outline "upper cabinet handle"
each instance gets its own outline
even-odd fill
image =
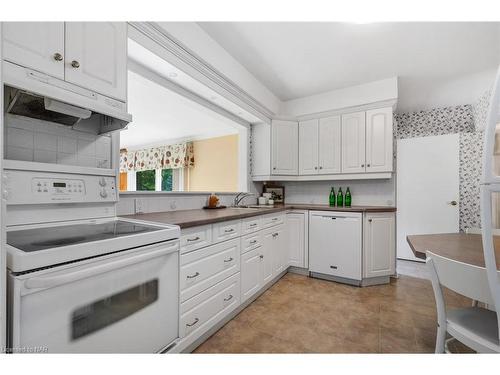
[[[61,61],[63,60],[63,56],[59,53],[55,53],[53,56],[54,60],[57,61]]]
[[[320,165],[319,169],[323,169],[322,165],[321,167]]]
[[[366,165],[362,164],[361,163],[361,167],[364,167]]]
[[[74,60],[71,62],[71,66],[74,68],[78,68],[80,67],[80,63],[78,61]]]
[[[370,167],[370,164],[367,164],[367,167]]]

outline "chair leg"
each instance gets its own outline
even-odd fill
[[[444,326],[440,326],[438,325],[436,341],[435,353],[439,354],[444,353],[446,353],[445,352],[446,330]]]

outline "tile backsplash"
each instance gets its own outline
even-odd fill
[[[34,119],[13,115],[5,115],[5,159],[71,165],[88,167],[111,168],[111,137],[106,135],[99,136],[74,130],[71,127]]]

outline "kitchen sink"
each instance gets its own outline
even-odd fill
[[[275,207],[273,206],[255,205],[241,205],[237,206],[233,206],[229,208],[236,209],[270,209]]]

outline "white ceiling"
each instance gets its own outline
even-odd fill
[[[391,77],[398,76],[402,87],[412,87],[418,82],[427,82],[430,88],[435,81],[443,82],[462,76],[494,68],[500,63],[500,23],[376,23],[368,24],[303,22],[303,23],[265,22],[201,22],[200,26],[250,72],[283,101]],[[408,92],[400,92],[400,96],[412,94]],[[419,93],[425,93],[425,88],[420,87]]]
[[[208,138],[237,133],[239,125],[207,108],[167,89],[139,75],[129,71],[128,76],[128,111],[133,115],[133,120],[125,131],[120,132],[121,146],[131,149],[152,145],[158,145],[173,141]]]

